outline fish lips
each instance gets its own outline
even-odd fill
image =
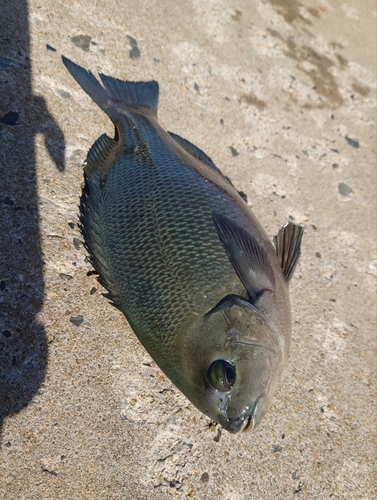
[[[240,432],[244,432],[250,430],[254,430],[257,424],[257,419],[256,419],[259,397],[254,404],[254,406],[245,410],[239,415],[231,419],[227,418],[220,414],[218,420],[224,429],[228,431],[233,434],[236,434]]]

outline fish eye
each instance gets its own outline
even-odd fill
[[[236,376],[235,366],[227,360],[219,359],[211,364],[208,370],[207,374],[209,383],[211,384],[213,388],[221,392],[226,392],[230,391],[233,386],[235,382]]]

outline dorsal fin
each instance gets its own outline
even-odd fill
[[[190,154],[218,172],[221,173],[221,172],[216,166],[211,159],[203,151],[193,144],[187,140],[176,134],[171,132],[168,132],[171,137],[186,151]]]
[[[63,62],[70,73],[73,77],[98,106],[106,112],[111,118],[116,113],[121,112],[124,107],[144,107],[149,109],[157,116],[159,89],[157,81],[141,82],[127,82],[101,74],[100,75],[104,88],[98,81],[93,74],[63,56],[62,57]]]
[[[279,262],[284,276],[287,282],[291,279],[301,254],[301,243],[304,231],[304,228],[292,222],[288,222],[285,226],[283,226],[274,238],[274,242]]]
[[[241,281],[249,294],[252,304],[256,302],[263,292],[268,291],[275,292],[275,281],[271,267],[269,263],[268,256],[264,249],[260,245],[252,234],[243,229],[227,217],[216,212],[212,212],[213,220],[220,240],[230,260]]]

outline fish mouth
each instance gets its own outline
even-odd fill
[[[236,417],[230,420],[226,419],[222,416],[219,418],[222,427],[233,434],[236,434],[240,432],[245,432],[250,430],[254,430],[256,426],[256,414],[259,397],[251,409],[246,410]]]

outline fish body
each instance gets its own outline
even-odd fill
[[[100,280],[113,304],[123,312],[138,338],[163,371],[197,408],[231,432],[254,428],[260,422],[277,387],[289,355],[291,328],[288,282],[298,258],[302,231],[292,223],[283,228],[276,240],[278,255],[263,229],[238,192],[207,155],[185,139],[164,130],[157,121],[158,82],[124,82],[101,74],[102,86],[92,74],[63,57],[67,69],[94,101],[108,114],[115,126],[115,139],[102,134],[89,151],[84,171],[85,183],[81,200],[81,224],[85,242]]]

